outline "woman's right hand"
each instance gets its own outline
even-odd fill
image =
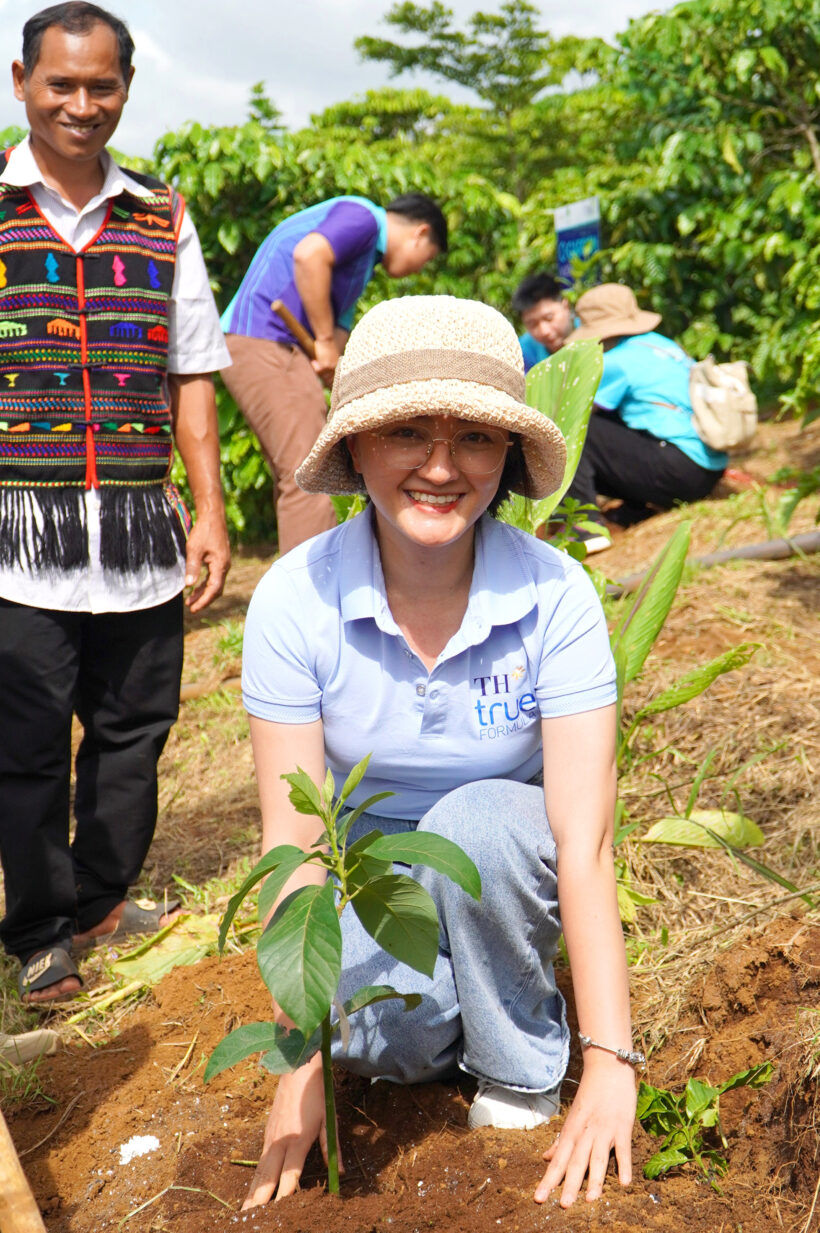
[[[294,1072],[281,1076],[266,1127],[262,1154],[242,1210],[265,1204],[276,1194],[277,1201],[296,1191],[308,1152],[318,1137],[325,1161],[327,1156],[325,1109],[321,1054],[317,1053],[310,1061]]]

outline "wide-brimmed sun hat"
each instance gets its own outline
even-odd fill
[[[527,496],[542,497],[556,491],[563,479],[567,451],[562,433],[548,417],[525,403],[525,382],[522,352],[514,329],[498,311],[483,303],[447,296],[410,296],[384,301],[370,310],[354,328],[336,370],[328,419],[313,448],[296,472],[296,481],[304,491],[343,494],[363,491],[362,477],[354,470],[344,439],[350,434],[379,428],[414,416],[449,415],[505,429],[520,436],[526,473]]]
[[[633,291],[629,287],[619,284],[609,283],[598,286],[583,294],[576,303],[575,312],[582,324],[569,335],[567,342],[593,338],[601,340],[617,336],[639,335],[653,330],[663,320],[660,314],[640,309]]]

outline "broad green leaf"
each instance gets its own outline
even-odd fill
[[[260,1064],[271,1073],[280,1074],[292,1072],[307,1062],[321,1047],[321,1028],[316,1029],[307,1040],[296,1028],[288,1031],[276,1024],[278,1031],[273,1045],[260,1060]]]
[[[561,350],[533,367],[527,375],[526,398],[527,404],[548,416],[560,429],[567,444],[567,459],[562,483],[558,490],[539,501],[535,509],[518,494],[512,494],[499,511],[499,517],[510,524],[532,532],[546,521],[561,500],[573,478],[581,455],[594,397],[603,369],[602,348],[596,340],[586,340],[565,345]]]
[[[439,927],[435,905],[426,891],[413,879],[405,875],[392,874],[368,881],[351,903],[364,928],[388,954],[428,976],[432,976],[438,951]]]
[[[676,1166],[686,1163],[691,1157],[685,1152],[679,1149],[666,1149],[655,1154],[645,1164],[643,1170],[644,1176],[648,1179],[655,1179]]]
[[[739,1087],[746,1086],[756,1089],[770,1081],[773,1073],[773,1064],[767,1061],[733,1076],[718,1089],[721,1094]]]
[[[337,834],[341,843],[347,836],[351,828],[361,815],[365,812],[374,804],[382,800],[395,794],[390,791],[385,791],[373,795],[362,802],[350,813],[345,815],[337,827]]]
[[[379,859],[371,856],[369,852],[356,852],[352,862],[346,853],[345,862],[346,875],[349,893],[357,892],[371,879],[390,875],[393,870],[392,861]]]
[[[282,861],[274,872],[270,874],[260,889],[258,904],[258,919],[262,922],[274,906],[286,883],[295,871],[312,858],[312,853],[296,849],[293,856]]]
[[[251,889],[261,880],[276,869],[282,861],[305,857],[303,851],[294,845],[279,845],[264,855],[247,877],[238,890],[230,899],[221,922],[218,941],[219,951],[223,949],[229,928],[239,907]]]
[[[322,803],[319,791],[310,776],[299,767],[296,772],[282,774],[281,778],[289,783],[291,790],[289,794],[289,798],[297,812],[310,815],[322,816]]]
[[[207,1082],[221,1072],[257,1052],[271,1048],[276,1042],[277,1034],[283,1031],[278,1024],[270,1023],[254,1023],[244,1025],[234,1030],[219,1043],[210,1055],[204,1074],[204,1081]]]
[[[688,818],[671,816],[663,818],[654,824],[639,840],[645,843],[659,843],[698,848],[715,848],[723,846],[717,836],[736,847],[761,846],[764,842],[764,836],[758,825],[744,815],[718,810],[694,810]]]
[[[689,545],[691,523],[683,522],[678,527],[650,568],[635,597],[612,636],[612,647],[616,662],[622,664],[624,684],[628,683],[638,675],[663,625],[673,602],[682,574]]]
[[[383,836],[383,832],[375,827],[372,831],[367,832],[346,849],[346,861],[352,856],[357,856],[367,851],[372,843]]]
[[[760,646],[760,643],[743,643],[731,649],[715,659],[687,673],[671,686],[644,706],[636,713],[635,720],[637,721],[647,716],[664,712],[686,703],[702,693],[721,675],[745,666]]]
[[[581,455],[595,393],[598,387],[603,369],[603,353],[600,343],[594,340],[585,340],[566,345],[558,352],[533,367],[527,375],[526,388],[526,402],[545,414],[560,428],[567,445],[567,460],[562,484],[559,490],[545,499],[555,508],[571,483]]]
[[[685,1088],[687,1114],[692,1118],[703,1114],[715,1101],[719,1094],[718,1089],[696,1078],[690,1078]]]
[[[309,1037],[327,1013],[337,988],[341,970],[342,939],[335,903],[334,883],[329,880],[322,885],[305,887],[291,895],[280,904],[257,945],[257,960],[264,982],[275,1000],[305,1037]]]
[[[345,1014],[350,1015],[369,1005],[388,1000],[403,1000],[405,1012],[414,1009],[421,1003],[421,995],[416,993],[406,994],[401,994],[391,987],[382,985],[378,986],[364,986],[343,1003]],[[339,1026],[334,1025],[334,1030]]]
[[[340,801],[344,802],[358,786],[366,772],[371,755],[367,754],[361,761],[354,766],[345,781],[340,791],[339,796]]]
[[[417,830],[400,834],[383,836],[368,847],[368,854],[380,858],[407,864],[421,864],[432,868],[448,877],[477,901],[481,895],[481,879],[475,864],[457,844],[444,837],[430,832]]]

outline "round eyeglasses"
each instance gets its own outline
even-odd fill
[[[514,444],[501,430],[485,427],[466,428],[457,431],[450,437],[438,438],[419,426],[410,424],[394,424],[382,430],[366,434],[379,445],[385,465],[412,470],[422,467],[431,456],[435,445],[441,443],[447,445],[454,464],[463,474],[482,475],[490,474],[502,465],[508,449]]]

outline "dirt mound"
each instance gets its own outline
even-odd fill
[[[248,1061],[203,1086],[204,1061],[223,1034],[240,1023],[265,1018],[267,998],[251,953],[176,970],[122,1021],[117,1035],[93,1048],[80,1039],[43,1065],[40,1076],[54,1103],[8,1112],[12,1132],[50,1233],[91,1233],[123,1227],[131,1233],[200,1233],[237,1227],[294,1232],[331,1225],[355,1233],[467,1229],[479,1233],[506,1227],[523,1233],[557,1224],[568,1230],[608,1228],[617,1233],[661,1231],[769,1233],[774,1228],[801,1230],[811,1205],[817,1169],[816,1083],[820,970],[820,929],[795,916],[776,920],[720,957],[702,987],[692,989],[675,1033],[649,1060],[646,1078],[655,1085],[679,1088],[692,1073],[716,1082],[767,1058],[776,1064],[775,1079],[759,1093],[740,1089],[723,1097],[722,1110],[730,1167],[719,1194],[690,1170],[649,1183],[640,1170],[658,1141],[637,1130],[635,1181],[624,1191],[611,1179],[600,1202],[561,1211],[554,1199],[538,1208],[531,1197],[542,1168],[540,1154],[554,1138],[561,1121],[533,1132],[467,1132],[466,1115],[473,1085],[400,1087],[339,1076],[340,1131],[346,1170],[339,1201],[325,1196],[319,1154],[309,1158],[301,1192],[285,1202],[246,1214],[238,1212],[260,1144],[276,1081]],[[580,1060],[575,1052],[564,1096],[570,1095]],[[126,1160],[143,1139],[155,1149]]]

